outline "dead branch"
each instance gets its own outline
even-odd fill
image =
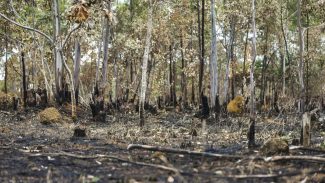
[[[298,150],[309,151],[313,152],[324,153],[321,155],[325,155],[325,150],[314,148],[299,146],[292,146],[288,148],[291,150]]]
[[[9,112],[0,110],[0,113],[7,114],[5,115],[10,115],[12,113]]]
[[[263,174],[241,175],[235,175],[229,176],[226,178],[243,179],[254,179],[258,178],[259,179],[274,178],[287,177],[301,175],[311,175],[317,173],[321,173],[321,174],[325,173],[325,170],[313,170],[311,171],[305,172],[299,171],[291,172],[280,174]]]
[[[78,24],[77,26],[70,31],[63,42],[62,47],[63,48],[64,48],[66,44],[73,32],[74,32],[80,28],[81,26],[81,24]]]
[[[311,156],[274,156],[272,157],[268,157],[264,159],[266,163],[267,162],[272,162],[286,160],[298,160],[309,161],[325,163],[325,158],[321,157]]]
[[[48,40],[49,40],[52,45],[54,45],[54,42],[52,38],[46,34],[39,30],[32,28],[28,26],[23,25],[11,19],[4,15],[5,14],[0,13],[0,17],[1,17],[6,20],[16,25],[17,26],[18,26],[27,30],[33,31],[43,36]]]
[[[175,168],[165,166],[161,165],[154,164],[141,162],[137,162],[124,159],[114,156],[106,155],[102,154],[90,155],[82,155],[65,152],[61,151],[63,152],[55,153],[32,153],[29,155],[34,157],[37,156],[66,156],[74,158],[83,159],[92,159],[105,158],[115,160],[122,162],[128,163],[141,166],[146,166],[155,168],[163,170],[172,172],[176,174],[182,173],[184,172]]]
[[[157,151],[169,153],[180,154],[185,154],[189,155],[202,156],[220,158],[239,159],[244,158],[244,156],[234,155],[216,154],[215,153],[203,152],[194,151],[186,150],[181,149],[167,148],[162,147],[145,145],[137,144],[129,144],[127,148],[127,150],[132,151],[130,150],[137,149],[143,149],[153,151]]]

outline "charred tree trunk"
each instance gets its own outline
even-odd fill
[[[80,44],[79,40],[76,40],[75,45],[75,51],[74,68],[74,81],[75,97],[76,105],[78,105],[79,101],[79,80],[80,66],[81,52],[80,48]]]
[[[182,99],[181,103],[182,101],[182,107],[183,109],[186,105],[187,107],[187,87],[186,82],[185,69],[186,65],[184,57],[184,50],[182,50],[186,48],[183,48],[183,37],[181,34],[181,41],[180,39],[181,47],[181,62],[182,60],[181,67],[181,83]]]
[[[23,50],[21,53],[21,58],[22,74],[22,80],[23,86],[22,90],[23,94],[23,107],[26,108],[27,106],[27,90],[26,75],[25,59],[25,57]]]
[[[201,19],[201,32],[200,30],[201,36],[201,50],[200,59],[199,76],[199,95],[202,96],[197,98],[201,99],[202,98],[203,92],[203,87],[204,69],[204,51],[205,53],[204,44],[204,27],[205,9],[205,0],[202,0],[202,7],[201,14],[202,12]],[[199,21],[200,23],[200,20]]]
[[[3,66],[5,66],[4,70],[5,68],[4,83],[4,91],[6,95],[8,92],[7,86],[8,74],[8,65],[7,67],[8,63],[8,39],[6,36],[5,43],[6,44],[5,48],[6,52],[5,50],[5,65]],[[7,36],[7,25],[5,28],[5,33]]]

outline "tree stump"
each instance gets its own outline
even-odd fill
[[[305,146],[305,147],[310,145],[311,137],[311,115],[307,112],[303,114],[302,121],[301,138],[301,145]]]

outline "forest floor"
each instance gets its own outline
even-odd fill
[[[319,124],[313,125],[312,144],[311,148],[290,148],[290,155],[298,155],[303,159],[271,159],[260,155],[258,146],[253,150],[247,148],[247,140],[246,136],[249,118],[244,116],[238,117],[233,116],[221,119],[218,123],[212,119],[207,120],[206,130],[202,132],[202,122],[190,114],[161,111],[156,115],[148,115],[144,129],[138,128],[138,114],[120,114],[107,117],[106,123],[93,122],[89,117],[81,117],[77,122],[73,122],[65,114],[62,123],[44,125],[39,122],[37,108],[29,111],[17,112],[0,112],[0,182],[150,182],[325,182],[325,151],[320,148],[320,144],[324,142],[324,129]],[[261,145],[268,139],[279,136],[287,139],[290,145],[293,139],[299,138],[300,124],[299,117],[294,116],[279,116],[271,118],[258,117],[256,125],[256,134],[257,144]],[[127,150],[128,144],[139,144],[178,149],[184,149],[199,152],[208,152],[222,155],[217,157],[149,151],[144,149]],[[87,137],[74,137],[74,129],[81,126],[86,129]]]

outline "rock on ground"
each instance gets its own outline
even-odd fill
[[[56,108],[52,107],[49,107],[51,108],[47,108],[39,113],[40,122],[44,124],[58,123],[62,122],[62,117],[58,110]]]

